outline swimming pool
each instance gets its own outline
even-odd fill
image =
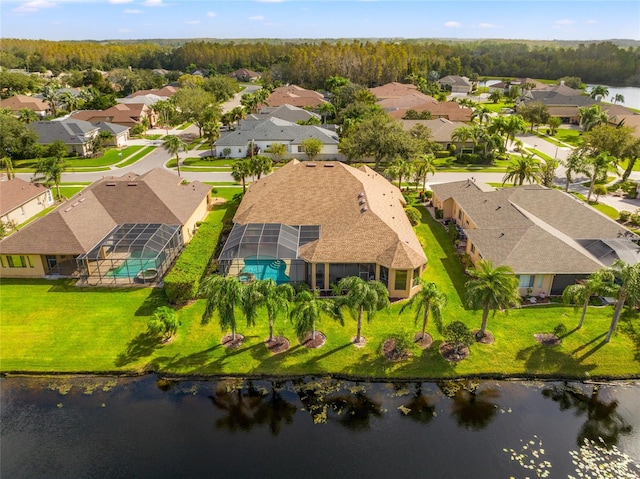
[[[283,260],[272,258],[266,258],[248,257],[244,259],[245,265],[241,273],[248,273],[253,275],[258,280],[272,279],[279,284],[290,282],[290,277],[285,274],[287,265]]]
[[[142,271],[149,269],[156,269],[156,264],[155,259],[133,258],[129,258],[116,268],[108,271],[105,276],[113,278],[134,278]]]

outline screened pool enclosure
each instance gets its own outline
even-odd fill
[[[254,280],[274,279],[278,284],[307,282],[309,273],[305,261],[298,258],[298,251],[300,246],[318,239],[320,235],[320,227],[316,225],[306,226],[292,226],[274,223],[264,224],[253,223],[244,225],[235,223],[231,232],[219,257],[219,263],[222,274],[236,276],[245,283]]]
[[[98,285],[110,285],[141,283],[154,283],[161,279],[183,248],[183,243],[180,226],[173,226],[162,224],[124,224],[116,227],[102,240],[87,253],[77,257],[77,265],[81,280],[89,284]]]

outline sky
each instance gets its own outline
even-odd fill
[[[0,38],[75,40],[216,38],[220,39],[247,38],[481,38],[544,40],[567,40],[640,39],[640,1],[558,0],[519,1],[515,0],[358,0],[229,0],[219,1],[197,0],[0,0]]]

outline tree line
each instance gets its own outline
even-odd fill
[[[153,69],[160,68],[183,71],[198,68],[206,69],[211,73],[225,74],[241,67],[264,72],[275,80],[303,85],[312,88],[321,88],[326,78],[335,75],[350,78],[353,82],[371,87],[394,81],[403,81],[407,76],[435,71],[441,76],[450,75],[547,78],[556,79],[565,76],[581,77],[586,83],[602,83],[614,85],[640,85],[640,56],[638,47],[621,47],[609,41],[580,44],[576,47],[526,42],[485,40],[478,41],[448,42],[431,40],[371,41],[360,40],[346,41],[266,42],[189,41],[177,46],[145,41],[128,43],[116,42],[85,42],[3,39],[0,49],[0,65],[6,68],[25,68],[30,71],[50,70],[54,71],[71,70],[129,68]]]

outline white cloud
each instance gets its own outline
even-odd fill
[[[163,4],[163,0],[146,0],[143,4],[144,6],[151,7],[157,7],[166,6]]]
[[[109,3],[116,4],[123,4],[130,3],[134,0],[109,0]]]
[[[454,21],[449,21],[445,23],[444,26],[450,28],[458,28],[462,27],[462,24],[458,22]]]
[[[124,12],[126,14],[139,14],[143,13],[142,10],[136,9],[125,9]]]
[[[488,29],[497,28],[497,25],[488,23],[480,23],[479,26],[480,28],[484,28]]]
[[[13,9],[13,13],[23,13],[21,14],[30,13],[34,13],[41,9],[46,8],[51,8],[56,6],[56,3],[51,2],[47,0],[35,0],[26,2],[19,6]]]
[[[262,15],[256,15],[258,16],[253,16],[249,17],[249,20],[256,21],[264,21],[265,19],[266,18]]]
[[[216,12],[212,11],[208,11],[206,14],[206,16],[212,18],[217,16]]]
[[[185,24],[192,25],[198,24],[202,23],[198,20],[192,20],[190,21],[185,21]]]
[[[573,25],[575,22],[573,20],[565,19],[563,20],[559,20],[555,22],[558,25]]]

